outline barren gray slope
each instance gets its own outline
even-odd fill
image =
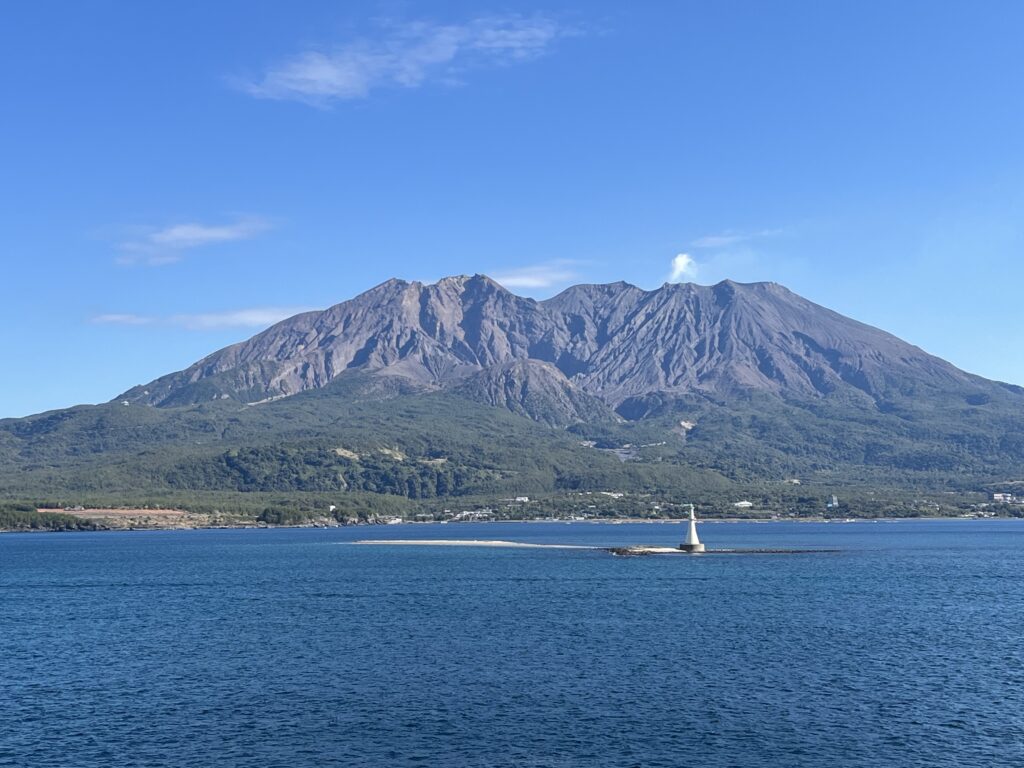
[[[712,286],[669,284],[649,292],[625,283],[575,286],[544,302],[517,296],[483,275],[446,278],[434,284],[390,280],[331,309],[291,317],[246,341],[214,353],[190,367],[129,391],[122,398],[154,405],[173,405],[226,397],[251,402],[322,387],[343,372],[354,370],[404,378],[424,388],[457,388],[509,408],[534,392],[587,411],[584,396],[598,397],[613,407],[632,397],[654,392],[728,395],[743,391],[764,391],[786,397],[807,398],[835,395],[874,400],[936,392],[981,393],[1004,386],[973,376],[889,334],[837,314],[772,283],[740,284],[728,281]],[[554,368],[509,365],[529,360],[551,364]]]

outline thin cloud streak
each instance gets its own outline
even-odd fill
[[[97,315],[90,319],[93,323],[105,325],[138,326],[146,325],[172,327],[195,331],[219,330],[233,328],[265,328],[283,320],[312,310],[307,307],[254,307],[220,312],[188,314],[177,314],[169,316],[152,316],[123,313],[112,313]]]
[[[690,243],[691,248],[723,248],[754,240],[778,236],[784,233],[784,229],[766,229],[752,232],[739,232],[731,231],[700,237]]]
[[[245,217],[228,224],[212,225],[191,222],[178,224],[148,232],[142,237],[122,242],[119,247],[122,253],[116,260],[118,264],[129,266],[136,265],[161,266],[181,261],[187,251],[209,245],[250,239],[269,229],[271,225],[266,220],[256,217]]]
[[[580,274],[571,268],[571,262],[560,261],[543,264],[533,265],[493,274],[492,278],[506,288],[542,289],[567,283],[578,278]]]
[[[153,233],[149,239],[154,245],[163,245],[178,248],[192,248],[211,243],[231,241],[253,237],[267,228],[266,222],[258,219],[245,219],[232,224],[212,226],[194,223],[180,224]]]
[[[310,311],[307,307],[261,307],[214,313],[176,315],[170,318],[171,323],[190,330],[213,330],[225,328],[244,327],[254,328],[259,327],[267,327],[295,315]]]
[[[505,65],[533,60],[545,54],[556,39],[578,33],[544,16],[507,15],[478,17],[463,24],[439,24],[431,22],[417,22],[387,26],[385,36],[375,40],[360,39],[339,46],[329,51],[309,50],[294,56],[269,69],[257,80],[234,80],[235,86],[253,97],[280,100],[294,100],[317,106],[326,106],[335,101],[365,98],[374,90],[390,87],[415,88],[434,81],[449,84],[457,83],[464,72],[474,68]]]
[[[97,324],[118,325],[145,325],[153,322],[154,318],[140,315],[124,313],[112,313],[98,315],[91,318],[92,322]]]

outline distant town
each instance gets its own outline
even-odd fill
[[[135,529],[306,526],[323,527],[358,525],[391,525],[405,523],[434,523],[449,524],[504,521],[575,522],[681,521],[687,518],[690,500],[664,500],[650,494],[609,490],[572,492],[549,496],[518,495],[491,499],[467,499],[461,504],[453,504],[453,498],[392,513],[326,503],[298,512],[278,511],[271,507],[256,515],[217,509],[189,509],[183,506],[148,505],[127,507],[74,504],[61,507],[25,506],[20,510],[0,510],[0,530],[131,530]],[[965,498],[951,494],[927,497],[909,496],[900,500],[881,498],[871,491],[859,494],[847,501],[837,494],[819,494],[802,506],[781,504],[777,498],[694,499],[702,520],[799,521],[841,522],[868,519],[892,519],[937,517],[975,519],[1024,517],[1024,496],[1002,490]],[[787,480],[786,485],[799,485],[799,480]]]

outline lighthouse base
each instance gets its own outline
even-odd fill
[[[689,553],[701,553],[705,552],[705,547],[703,543],[691,544],[684,544],[679,544],[679,550]]]

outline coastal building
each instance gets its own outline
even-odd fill
[[[754,506],[752,502],[745,500],[733,503],[733,507],[740,509],[749,509]]]

